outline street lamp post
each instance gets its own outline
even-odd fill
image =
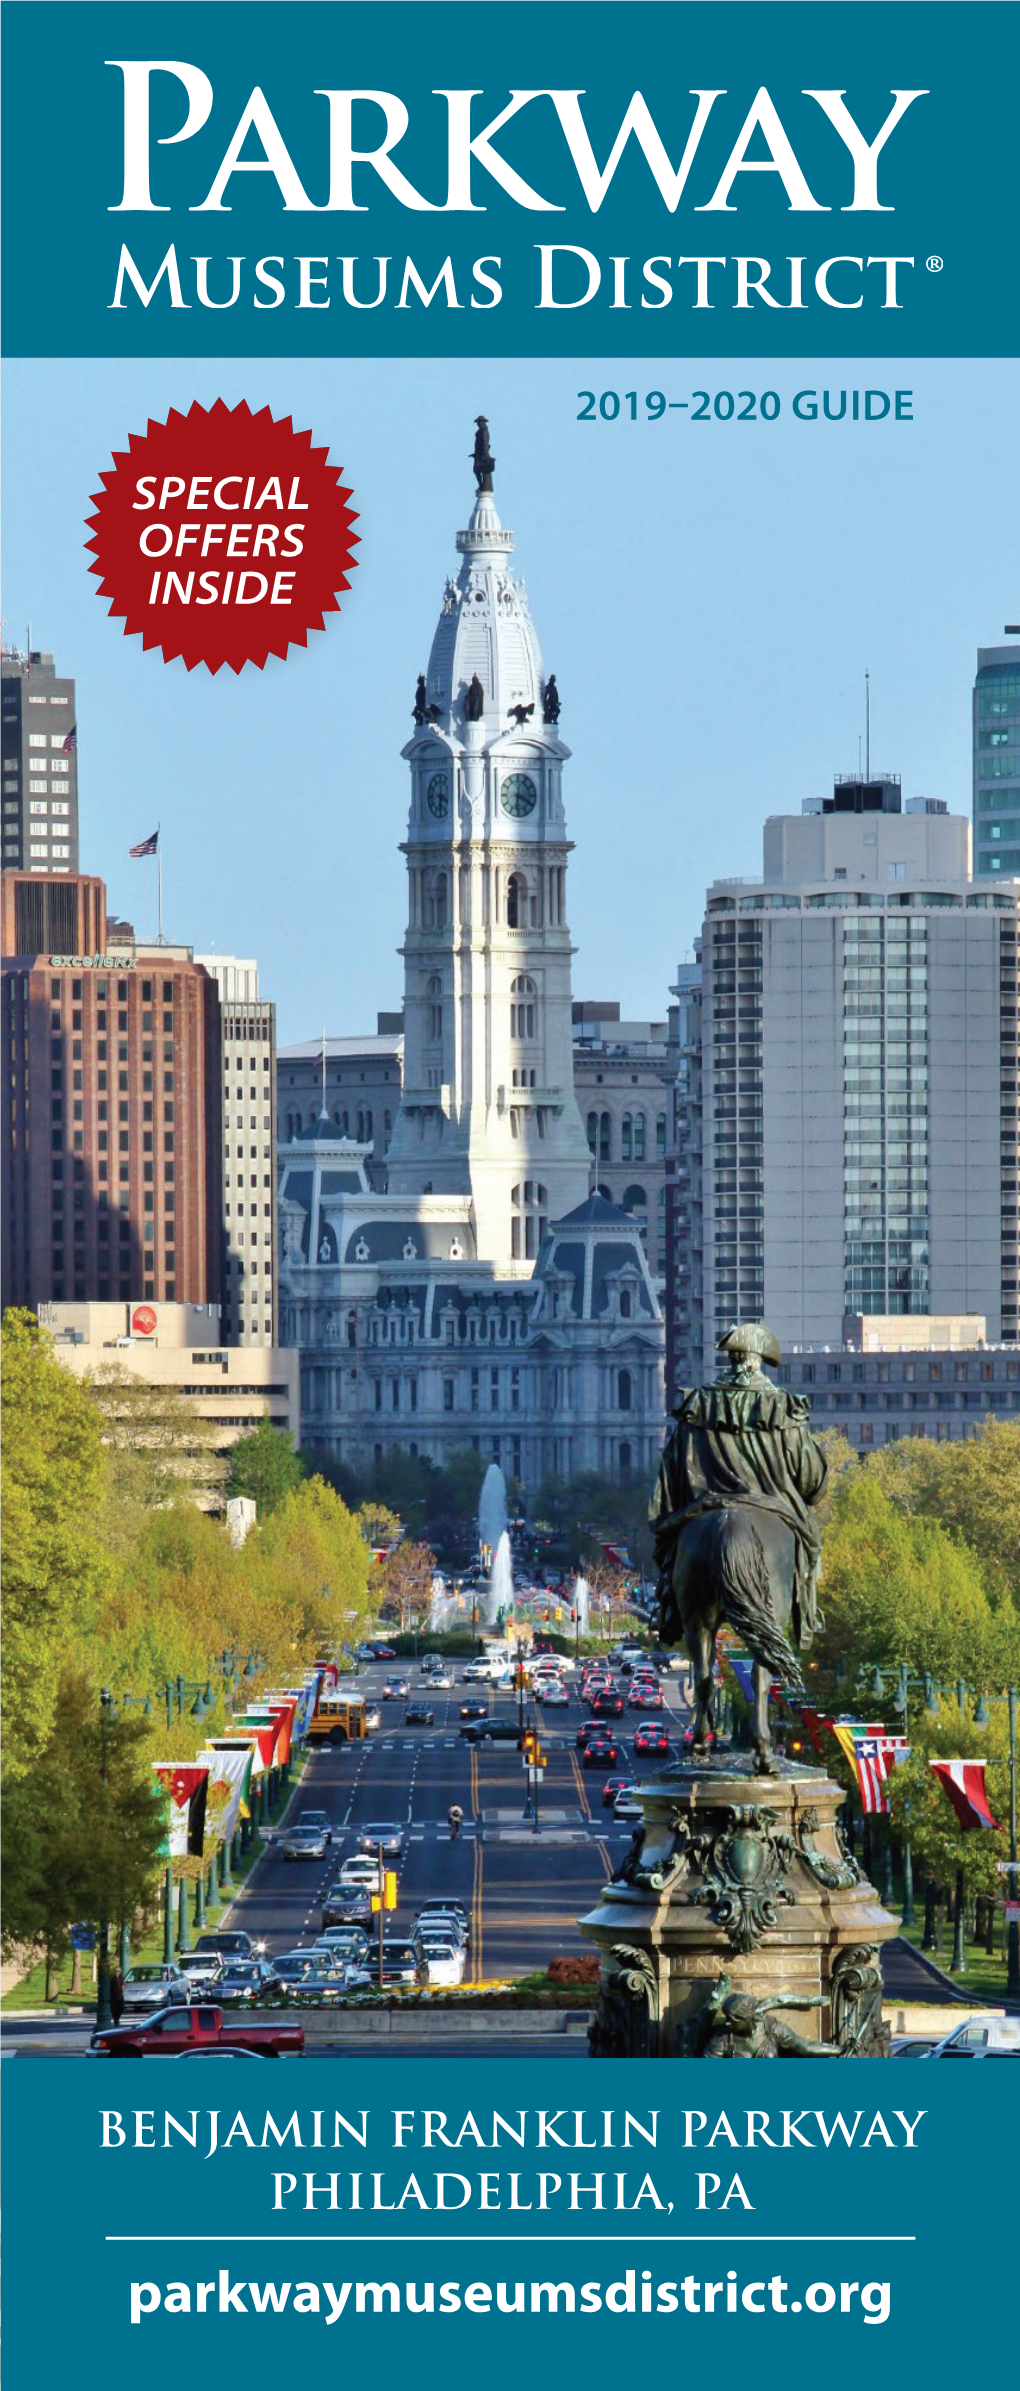
[[[110,1927],[107,1902],[104,1895],[104,1913],[99,1920],[97,1944],[97,1991],[96,2024],[97,2031],[102,2031],[114,2024],[110,2000],[110,1952],[109,1947]],[[105,1790],[108,1783],[107,1740],[110,1721],[114,1706],[111,1689],[103,1686],[100,1697],[101,1780]],[[104,1797],[104,1829],[106,1823]]]

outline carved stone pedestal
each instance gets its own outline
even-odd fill
[[[672,1767],[635,1789],[644,1816],[624,1863],[580,1928],[603,1954],[598,2006],[590,2036],[592,2056],[885,2056],[889,2041],[881,2019],[880,1949],[899,1929],[842,1845],[835,1817],[845,1795],[819,1770],[783,1762],[775,1778],[755,1775],[751,1755],[719,1753],[694,1765]]]

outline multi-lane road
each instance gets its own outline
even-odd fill
[[[454,1691],[429,1695],[433,1727],[404,1726],[405,1701],[380,1701],[388,1666],[380,1663],[363,1671],[364,1689],[380,1706],[383,1726],[359,1745],[315,1750],[287,1815],[292,1819],[306,1805],[324,1808],[334,1823],[333,1844],[324,1862],[285,1862],[277,1833],[235,1904],[230,1919],[278,1952],[312,1941],[320,1929],[322,1898],[370,1823],[399,1824],[404,1836],[397,1915],[387,1919],[387,1932],[407,1930],[424,1901],[444,1893],[468,1907],[472,1922],[471,1972],[477,1980],[519,1976],[581,1946],[576,1923],[627,1850],[630,1834],[601,1803],[604,1770],[583,1770],[575,1744],[577,1727],[587,1715],[573,1689],[569,1709],[547,1712],[528,1702],[526,1723],[537,1724],[548,1763],[540,1780],[538,1833],[523,1815],[528,1786],[520,1754],[512,1744],[470,1744],[460,1735],[460,1705],[480,1688],[462,1685],[459,1667]],[[621,1720],[619,1775],[642,1772],[630,1766],[637,1713]],[[666,1721],[675,1743],[685,1722],[677,1687],[665,1682]],[[517,1714],[509,1691],[491,1695],[493,1715],[510,1720]],[[452,1842],[446,1816],[454,1803],[465,1812],[460,1836]],[[423,1690],[417,1669],[410,1676],[413,1699]]]

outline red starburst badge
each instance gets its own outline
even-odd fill
[[[172,409],[165,424],[150,420],[144,435],[130,435],[127,452],[115,453],[112,470],[101,474],[103,489],[90,501],[97,511],[88,520],[99,594],[110,600],[109,615],[124,618],[125,635],[141,633],[143,648],[159,647],[166,661],[182,656],[189,671],[202,662],[214,674],[226,663],[238,674],[248,661],[262,668],[270,654],[285,659],[290,645],[306,647],[308,630],[323,630],[325,613],[338,611],[338,592],[347,591],[357,543],[350,489],[340,486],[341,468],[329,465],[327,448],[313,448],[311,431],[295,432],[290,418],[274,421],[268,406],[253,414],[244,401],[232,409],[219,400],[209,411],[196,402],[185,416]]]

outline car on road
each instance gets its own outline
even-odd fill
[[[606,1737],[611,1731],[595,1719],[588,1719],[577,1730],[575,1740],[577,1748],[584,1749],[593,1738]]]
[[[460,1734],[464,1739],[477,1744],[488,1742],[509,1743],[521,1748],[521,1732],[516,1721],[486,1718],[460,1725]]]
[[[470,1946],[471,1937],[469,1913],[464,1905],[458,1902],[437,1897],[423,1905],[418,1914],[413,1932],[417,1934],[419,1930],[438,1925],[445,1928],[453,1925],[466,1948]]]
[[[252,1958],[261,1956],[266,1948],[264,1944],[256,1945],[245,1931],[237,1929],[203,1932],[197,1939],[195,1948],[199,1952],[214,1952],[226,1957],[239,1957]]]
[[[459,1711],[459,1715],[462,1720],[476,1720],[488,1717],[489,1713],[489,1702],[474,1698],[461,1703]]]
[[[602,1803],[605,1808],[613,1805],[620,1794],[630,1790],[630,1780],[622,1776],[617,1775],[608,1777],[602,1789]]]
[[[215,1989],[215,1997],[221,2006],[247,2006],[260,1998],[267,1973],[265,1965],[262,1961],[235,1959],[225,1962]]]
[[[325,1952],[350,1966],[360,1966],[370,1949],[370,1936],[367,1927],[349,1925],[326,1928],[316,1939],[311,1949],[320,1952]]]
[[[633,1797],[632,1788],[628,1787],[614,1802],[613,1811],[614,1818],[622,1824],[628,1826],[633,1826],[643,1823],[643,1812],[640,1805]]]
[[[657,1710],[664,1708],[664,1700],[661,1688],[657,1681],[633,1680],[628,1693],[628,1707],[647,1710]]]
[[[365,1728],[366,1734],[378,1731],[381,1727],[381,1712],[373,1703],[366,1708],[365,1717]]]
[[[204,1951],[191,1951],[177,1956],[177,1971],[186,1976],[188,1983],[196,1989],[218,1983],[222,1975],[223,1963],[220,1954]]]
[[[490,1678],[490,1663],[486,1660],[475,1659],[467,1663],[461,1674],[462,1683],[467,1684],[471,1683],[488,1682]]]
[[[193,1996],[187,1977],[172,1963],[148,1963],[130,1967],[123,1977],[123,2000],[125,2012],[157,2012],[170,2005],[177,2006],[187,2003]]]
[[[985,2018],[973,2018],[936,2043],[930,2054],[933,2059],[953,2058],[980,2059],[988,2057],[1020,2057],[1020,2017],[994,2016],[990,2015]]]
[[[452,1673],[444,1668],[423,1672],[426,1689],[430,1691],[448,1691],[453,1690],[455,1681]]]
[[[323,1932],[334,1926],[345,1925],[370,1926],[373,1918],[370,1889],[364,1883],[355,1885],[349,1883],[335,1884],[323,1899],[321,1910],[321,1927]]]
[[[409,1704],[404,1713],[404,1726],[433,1726],[435,1721],[435,1713],[428,1703],[421,1701],[416,1701]]]
[[[182,2007],[174,2006],[93,2034],[89,2055],[117,2057],[170,2057],[203,2049],[222,2050],[225,2056],[244,2051],[266,2057],[300,2054],[304,2049],[304,2028],[272,2022],[250,2023],[225,2019],[220,2005],[193,2004]]]
[[[410,1695],[410,1681],[400,1676],[385,1680],[381,1690],[381,1697],[384,1702],[396,1699],[404,1699]]]
[[[427,1934],[417,1938],[424,1958],[428,1985],[451,1988],[459,1986],[464,1980],[466,1961],[464,1948],[440,1935]]]
[[[381,1970],[383,1986],[398,1984],[421,1985],[426,1981],[424,1956],[417,1944],[409,1940],[384,1938],[381,1963],[377,1945],[370,1953],[365,1963],[373,1982],[378,1984]]]
[[[321,1968],[310,1968],[300,1975],[281,1980],[266,1997],[276,1994],[281,2006],[334,2006],[344,2000],[357,1983],[359,1989],[369,1981],[366,1971],[328,1966]]]
[[[387,1821],[370,1821],[357,1831],[360,1851],[370,1857],[376,1855],[381,1844],[385,1860],[398,1859],[402,1853],[405,1829],[399,1822]]]
[[[544,1708],[569,1707],[569,1693],[563,1685],[557,1682],[534,1685],[535,1696]]]
[[[692,1748],[694,1743],[694,1730],[692,1726],[688,1726],[685,1730],[683,1736],[683,1743],[686,1749]],[[716,1735],[714,1730],[706,1729],[704,1739],[709,1748],[716,1743]]]
[[[593,1740],[586,1745],[582,1753],[582,1766],[586,1768],[612,1766],[618,1761],[620,1756],[618,1744],[607,1735],[604,1739],[599,1741]]]
[[[356,1852],[344,1860],[338,1874],[337,1884],[342,1888],[352,1890],[363,1887],[375,1890],[378,1870],[375,1857],[366,1852]]]
[[[397,1656],[394,1648],[384,1642],[376,1642],[368,1648],[373,1659],[377,1661],[390,1661],[395,1660]]]
[[[314,1827],[322,1829],[327,1845],[331,1843],[334,1823],[325,1809],[303,1808],[299,1813],[296,1821],[297,1827]]]
[[[305,1860],[320,1860],[325,1857],[329,1840],[322,1827],[296,1826],[286,1829],[280,1838],[284,1861],[295,1862]]]
[[[597,1693],[591,1707],[593,1720],[604,1717],[621,1718],[625,1709],[622,1695],[614,1690],[607,1690]]]
[[[651,1720],[643,1720],[635,1731],[633,1747],[635,1755],[655,1754],[659,1755],[668,1754],[670,1747],[669,1736],[665,1726]]]

